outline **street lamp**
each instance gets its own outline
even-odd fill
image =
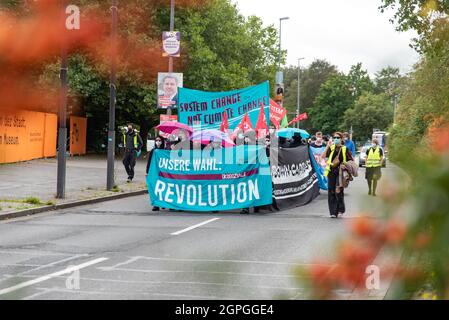
[[[281,60],[281,42],[282,36],[281,38],[282,26],[282,21],[287,20],[290,18],[288,17],[283,17],[279,19],[279,44],[278,61],[278,69],[280,72]]]
[[[297,104],[296,117],[298,117],[300,113],[300,61],[306,58],[303,57],[302,58],[298,58],[298,73],[297,90]],[[299,128],[299,120],[297,123],[297,128]]]
[[[111,63],[110,86],[110,95],[109,114],[108,137],[108,148],[107,171],[107,190],[112,190],[115,184],[114,173],[115,149],[115,120],[116,98],[116,82],[117,56],[117,27],[118,13],[117,0],[112,0],[111,13],[112,16],[111,39],[112,48],[111,53]]]

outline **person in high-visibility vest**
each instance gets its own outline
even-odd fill
[[[127,181],[128,183],[132,181],[134,177],[134,168],[136,164],[137,153],[142,149],[143,143],[142,139],[138,133],[134,128],[133,124],[128,124],[127,131],[123,133],[123,144],[125,152],[124,156],[123,161],[128,177]]]
[[[383,158],[383,151],[379,144],[378,139],[372,139],[372,145],[366,152],[367,157],[366,158],[366,170],[365,177],[368,183],[369,190],[368,193],[370,195],[376,196],[377,181],[381,178],[381,169]]]
[[[348,148],[344,145],[343,134],[339,132],[336,132],[329,141],[323,154],[327,159],[327,166],[324,174],[328,180],[328,205],[331,218],[337,218],[339,214],[345,214],[344,187],[339,185],[339,181],[340,165],[353,159],[352,155]]]

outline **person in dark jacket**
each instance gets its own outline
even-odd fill
[[[298,147],[302,145],[302,139],[300,134],[298,133],[294,133],[293,138],[292,136],[292,141],[289,146],[289,148],[294,148]]]
[[[132,181],[134,177],[134,168],[136,164],[137,153],[142,149],[143,143],[142,139],[138,133],[134,128],[134,125],[130,123],[128,126],[127,131],[123,133],[123,144],[125,151],[123,162],[126,171],[128,175],[127,183]]]
[[[345,162],[353,159],[352,154],[348,148],[344,145],[343,134],[337,131],[333,136],[332,143],[330,140],[324,152],[327,159],[327,167],[325,173],[328,179],[328,205],[331,218],[337,218],[339,214],[345,214],[344,187],[339,185],[339,173],[340,165]]]
[[[161,136],[160,135],[155,138],[155,145],[153,149],[148,153],[148,159],[146,168],[146,172],[145,176],[147,176],[149,172],[153,155],[154,151],[157,149],[165,150],[165,139]],[[160,209],[159,207],[155,206],[154,206],[152,210],[153,211],[159,211]]]

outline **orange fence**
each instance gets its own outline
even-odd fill
[[[86,145],[87,123],[87,118],[84,118],[72,116],[70,118],[70,155],[81,155],[86,154]]]
[[[45,113],[26,111],[0,111],[0,163],[9,163],[28,160],[45,157],[51,157],[56,156],[57,120],[57,115]]]

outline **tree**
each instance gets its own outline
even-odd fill
[[[174,72],[184,72],[184,86],[202,90],[219,91],[235,89],[262,82],[274,78],[277,60],[277,30],[272,26],[263,26],[261,19],[256,17],[244,18],[229,0],[197,0],[193,1],[177,1],[176,22],[176,29],[181,31],[182,41],[181,59],[174,59]],[[129,0],[120,2],[119,13],[119,48],[118,57],[116,122],[118,127],[128,122],[136,123],[141,129],[142,136],[159,121],[158,116],[163,110],[156,109],[156,77],[158,72],[167,72],[168,60],[162,57],[160,45],[160,34],[169,27],[169,2],[165,1]],[[82,16],[93,16],[107,27],[100,41],[93,43],[88,47],[79,47],[69,52],[69,100],[82,106],[79,115],[88,115],[88,147],[96,149],[107,140],[106,127],[108,120],[110,56],[109,43],[110,17],[109,2],[97,0],[74,0],[73,4],[80,5]],[[38,70],[34,73],[40,74],[40,84],[47,84],[56,95],[59,87],[58,79],[59,57],[48,57],[44,71]],[[17,5],[13,10],[18,12],[19,8],[32,5],[24,2],[22,6]]]
[[[374,83],[375,83],[374,92],[377,94],[386,93],[391,99],[398,94],[403,77],[400,74],[400,69],[389,66],[384,68],[375,74],[375,78]]]
[[[379,8],[382,13],[389,8],[395,10],[394,17],[389,21],[393,23],[396,22],[398,31],[406,31],[412,29],[418,33],[418,38],[414,39],[412,46],[418,51],[422,53],[434,49],[431,39],[432,39],[432,33],[439,27],[437,26],[447,20],[447,16],[449,13],[449,2],[446,0],[410,0],[406,1],[400,0],[382,0],[382,4]]]
[[[376,95],[371,93],[365,93],[358,98],[353,107],[346,110],[344,116],[344,120],[343,124],[345,128],[353,127],[353,132],[354,140],[363,141],[370,138],[374,128],[386,131],[393,121],[393,107],[390,100],[386,94],[380,94]]]
[[[374,84],[371,80],[367,71],[362,69],[362,63],[358,63],[352,66],[348,74],[348,83],[350,87],[354,97],[354,101],[359,97],[366,92],[372,92],[374,88]]]
[[[322,84],[332,75],[337,74],[337,67],[324,60],[316,59],[307,68],[301,69],[300,90],[300,104],[301,108],[300,112],[309,112],[318,93]],[[286,107],[289,112],[294,113],[296,112],[297,102],[297,68],[290,67],[294,72],[294,77],[285,91],[284,107]],[[301,127],[307,130],[313,129],[312,128],[311,120],[301,121]],[[288,74],[290,74],[289,70]]]
[[[348,77],[343,74],[340,73],[333,75],[320,87],[319,92],[309,113],[309,117],[312,123],[313,129],[323,131],[323,133],[329,134],[340,129],[343,123],[344,115],[345,111],[353,105],[354,99],[351,90]]]
[[[185,44],[182,49],[187,53],[185,59],[184,79],[187,86],[201,90],[220,91],[235,89],[272,79],[276,70],[277,54],[277,32],[274,26],[264,27],[260,18],[252,16],[246,19],[240,15],[236,6],[227,0],[211,0],[199,10],[193,10],[188,8],[177,10],[177,28],[181,31]],[[162,9],[156,13],[161,26],[163,21],[169,15]]]

